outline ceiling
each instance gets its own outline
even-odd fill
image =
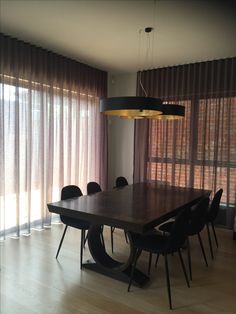
[[[0,0],[0,22],[1,32],[32,43],[99,68],[113,73],[132,72],[146,68],[167,66],[236,56],[236,42],[235,1],[168,0],[109,0]],[[154,31],[150,36],[150,40],[144,32],[139,33],[139,29],[143,30],[146,26],[154,26]]]

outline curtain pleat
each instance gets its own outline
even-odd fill
[[[33,227],[42,229],[51,224],[52,215],[47,211],[47,203],[59,200],[61,188],[66,185],[71,184],[78,185],[85,194],[88,181],[98,181],[104,190],[107,186],[107,120],[99,111],[99,102],[101,98],[106,96],[107,82],[107,73],[93,68],[62,56],[5,35],[0,33],[0,237],[4,237],[8,234],[19,236],[23,233],[29,233]]]
[[[226,209],[226,221],[222,222],[228,227],[232,227],[236,203],[236,76],[236,58],[224,59],[157,69],[139,72],[137,78],[137,95],[143,96],[143,91],[140,86],[140,80],[149,97],[161,98],[164,102],[185,105],[185,115],[184,119],[173,121],[150,120],[146,121],[135,121],[135,149],[134,172],[134,182],[149,180],[160,180],[172,185],[187,187],[192,187],[212,190],[212,197],[219,188],[223,188],[222,204]]]

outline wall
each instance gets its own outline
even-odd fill
[[[118,117],[109,117],[108,120],[108,187],[111,188],[114,186],[116,177],[121,176],[125,176],[130,184],[133,182],[133,168],[134,124],[134,120],[128,120],[122,119]],[[108,75],[108,97],[129,96],[136,96],[136,73],[126,73],[128,74],[112,75]]]

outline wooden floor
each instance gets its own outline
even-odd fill
[[[150,284],[146,287],[141,289],[133,286],[130,293],[127,293],[127,284],[114,280],[88,270],[79,271],[79,247],[80,231],[68,227],[68,232],[65,238],[58,261],[54,257],[63,229],[63,225],[53,225],[52,228],[41,232],[33,231],[31,236],[18,239],[8,239],[0,244],[1,279],[0,284],[1,297],[0,314],[29,314],[37,313],[41,314],[52,313],[58,314],[85,313],[116,313],[120,314],[139,313],[170,313],[167,296],[163,257],[159,259],[158,268],[152,267]],[[219,313],[236,314],[236,241],[232,241],[232,232],[221,229],[217,229],[220,246],[218,250],[215,249],[215,261],[210,260],[209,250],[206,240],[206,249],[209,262],[208,268],[204,265],[197,239],[192,239],[193,275],[193,281],[189,290],[186,285],[177,255],[170,258],[170,270],[174,313],[190,314],[194,313],[215,314]],[[115,248],[117,258],[125,258],[123,255],[128,249],[121,231],[116,229]],[[143,253],[138,263],[138,267],[143,271],[147,271],[147,255]],[[109,235],[109,229],[105,228],[106,246],[110,248]],[[87,246],[85,252],[85,259],[91,258]],[[203,235],[205,241],[206,235],[204,230]]]

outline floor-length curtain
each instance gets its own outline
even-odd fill
[[[227,226],[232,227],[236,203],[236,58],[227,59],[177,66],[139,72],[137,82],[137,94],[142,96],[142,89],[140,85],[140,78],[147,95],[160,98],[165,102],[185,105],[185,119],[175,121],[167,120],[157,120],[135,121],[135,142],[134,181],[153,180],[161,180],[176,186],[201,188],[212,190],[212,197],[219,188],[223,188],[222,206],[225,210],[221,218],[221,223]]]
[[[51,223],[51,215],[47,209],[47,202],[59,200],[61,188],[66,184],[77,184],[85,194],[87,181],[98,181],[104,189],[107,183],[107,135],[106,120],[99,112],[99,100],[106,95],[106,73],[53,53],[1,34],[0,41],[1,62],[0,67],[0,236],[4,237],[9,232],[18,236],[22,233],[29,233],[32,227],[43,228]]]

